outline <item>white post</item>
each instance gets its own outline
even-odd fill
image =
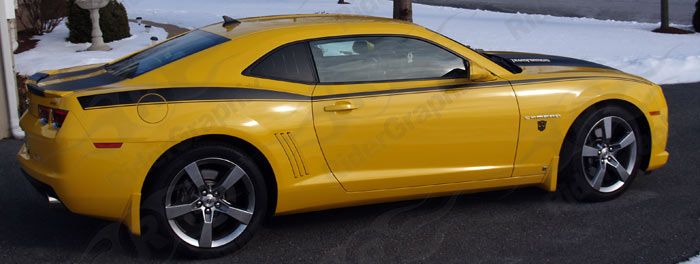
[[[8,21],[15,18],[15,11],[14,0],[0,0],[0,46],[2,70],[3,83],[2,84],[6,91],[7,109],[10,119],[10,129],[13,137],[19,139],[24,138],[24,133],[19,126],[18,100],[17,89],[13,59],[13,54],[14,46],[10,39],[14,39],[10,34],[10,26]]]

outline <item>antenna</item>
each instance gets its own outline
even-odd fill
[[[223,25],[225,27],[233,25],[236,25],[241,23],[240,21],[225,15],[223,17],[224,22]]]

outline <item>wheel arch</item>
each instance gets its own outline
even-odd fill
[[[579,113],[569,127],[560,147],[560,153],[562,153],[567,143],[571,140],[573,129],[582,119],[586,114],[608,106],[619,106],[630,112],[634,117],[642,134],[642,154],[640,166],[640,169],[644,170],[648,167],[651,153],[651,131],[648,119],[642,110],[634,104],[628,101],[620,99],[607,99],[596,102],[589,106]]]
[[[140,189],[142,195],[152,189],[155,181],[155,172],[162,167],[169,158],[188,149],[194,144],[210,143],[213,144],[222,144],[238,148],[248,154],[260,168],[267,186],[268,190],[270,196],[268,200],[268,211],[265,213],[267,217],[274,215],[277,203],[277,183],[273,168],[267,157],[263,153],[261,150],[249,142],[235,136],[219,134],[210,134],[192,137],[175,144],[159,156],[149,170],[145,177]],[[141,233],[136,228],[140,228],[140,223],[132,223],[131,229],[133,233]],[[137,203],[139,207],[139,212],[143,202],[142,198]]]

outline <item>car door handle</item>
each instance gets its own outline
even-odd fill
[[[358,108],[349,102],[343,101],[339,101],[341,102],[337,102],[333,105],[326,106],[324,107],[324,111],[329,112],[333,112],[348,111],[353,110]]]

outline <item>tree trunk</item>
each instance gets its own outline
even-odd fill
[[[669,16],[669,0],[662,0],[661,3],[661,29],[667,29],[670,27]]]
[[[696,9],[693,18],[693,25],[695,29],[696,32],[700,32],[700,0],[698,0],[695,5]]]
[[[394,4],[393,17],[395,19],[403,20],[407,21],[412,22],[412,0],[393,0]]]

